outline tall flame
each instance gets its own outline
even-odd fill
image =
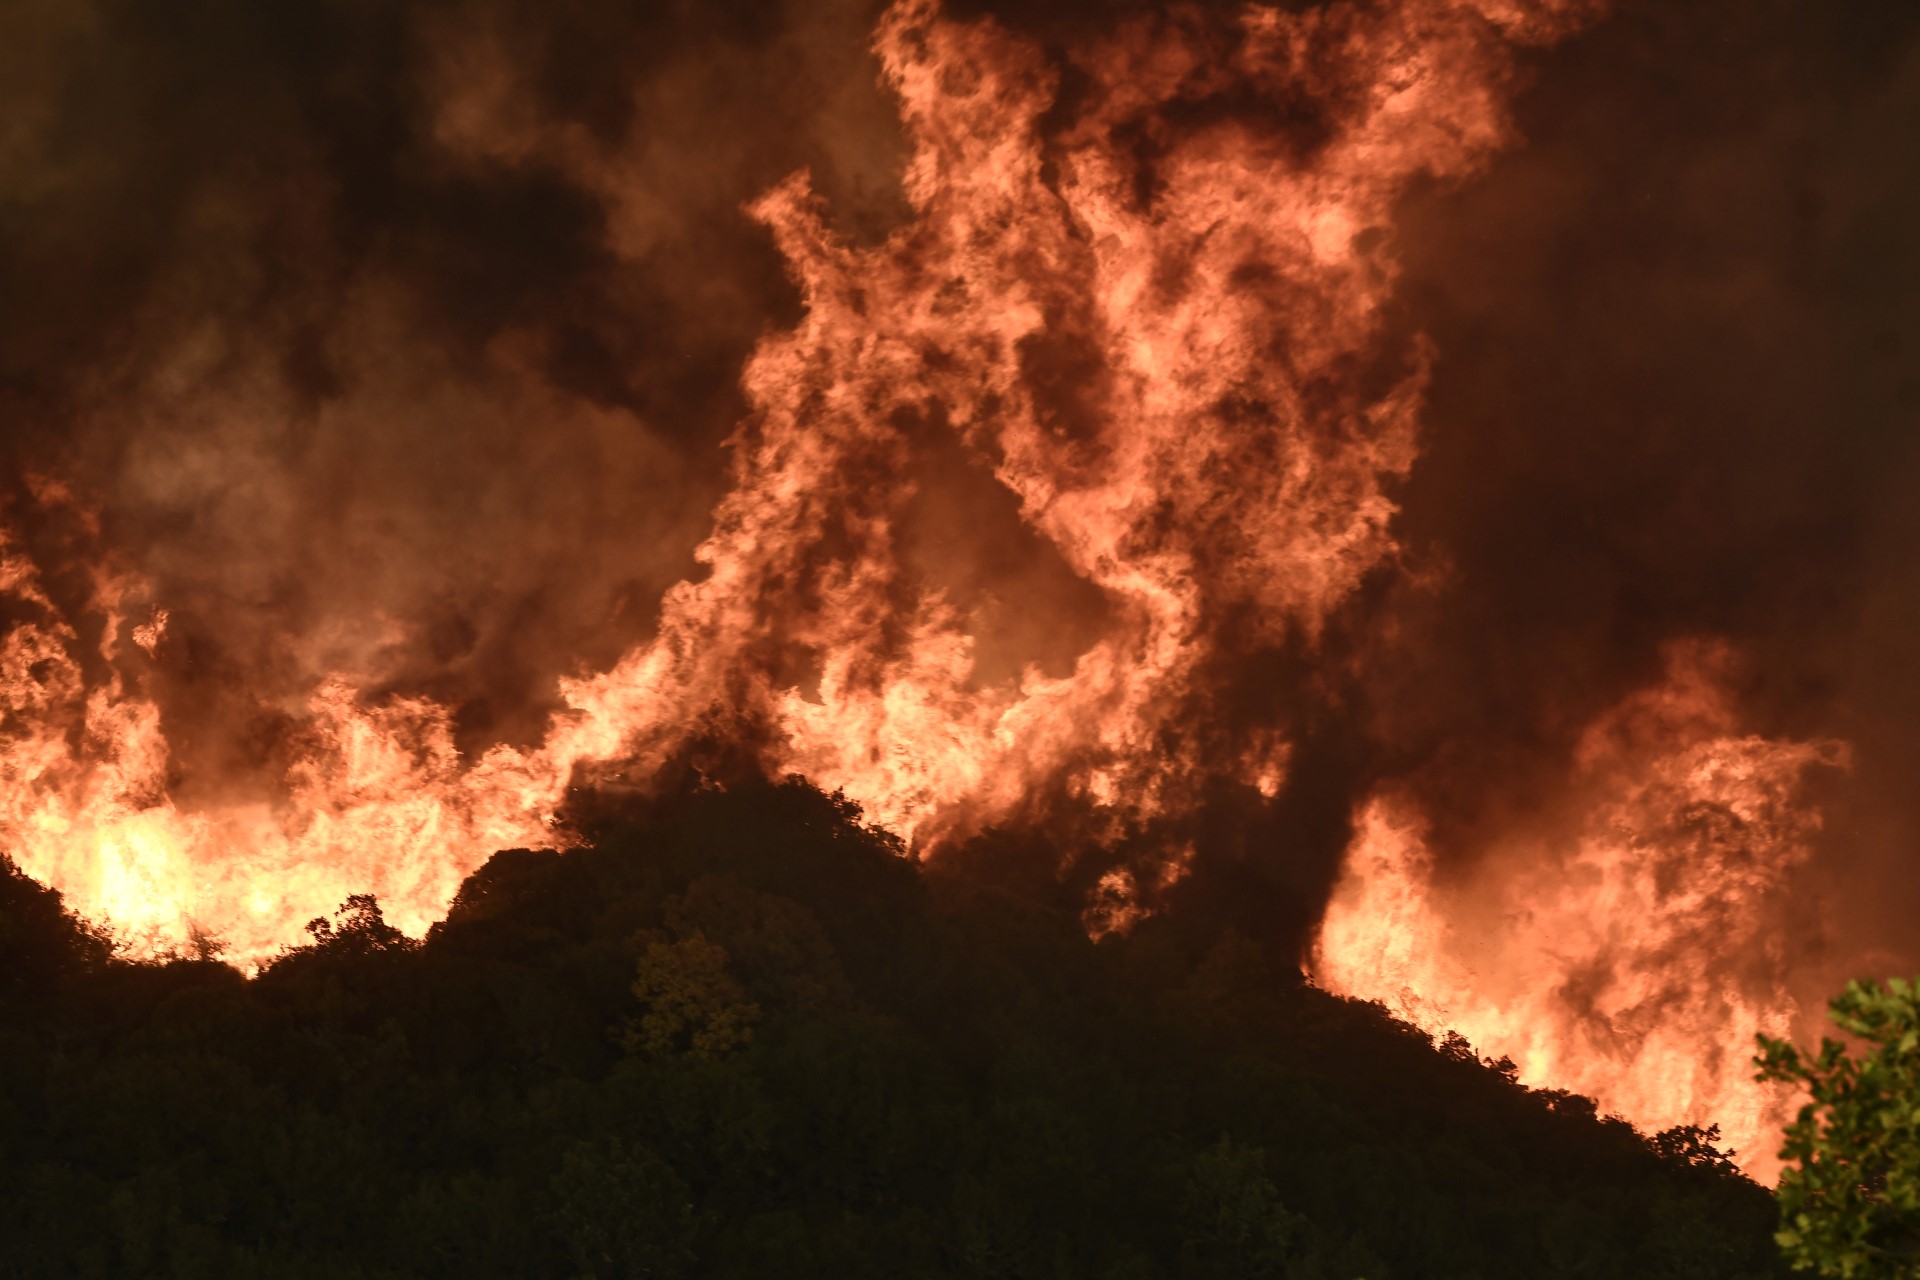
[[[1192,739],[1219,706],[1222,662],[1316,630],[1393,549],[1386,484],[1410,468],[1423,366],[1418,348],[1383,362],[1384,310],[1396,274],[1386,233],[1395,197],[1415,175],[1463,173],[1505,136],[1493,89],[1506,65],[1493,22],[1518,22],[1512,8],[1423,2],[1292,15],[1249,6],[1222,29],[1193,12],[1159,25],[1140,20],[1071,58],[1078,82],[1069,126],[1048,142],[1041,123],[1060,100],[1056,78],[1035,49],[987,23],[948,23],[927,0],[907,0],[884,18],[876,44],[915,148],[904,181],[915,218],[872,250],[836,242],[802,176],[757,202],[801,286],[808,313],[796,331],[765,341],[744,375],[755,413],[736,439],[736,482],[699,554],[712,576],[670,593],[660,639],[567,695],[614,742],[657,745],[711,703],[749,701],[775,726],[772,762],[848,791],[877,820],[924,843],[1006,817],[1046,783],[1123,819],[1191,806],[1202,777],[1233,776],[1271,795],[1284,775],[1288,747],[1277,734],[1212,751]],[[1061,677],[1033,665],[1001,681],[981,678],[968,610],[905,560],[897,537],[919,438],[951,431],[1018,501],[1020,514],[1108,604],[1104,631]],[[1233,116],[1175,130],[1164,111],[1244,89],[1311,119],[1311,135]],[[775,648],[814,670],[811,689],[771,678]],[[1150,194],[1125,139],[1139,131],[1158,152]]]

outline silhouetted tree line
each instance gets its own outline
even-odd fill
[[[1203,941],[1147,920],[1127,936],[1090,942],[1073,918],[955,878],[926,876],[845,802],[792,782],[691,791],[593,818],[590,847],[562,854],[503,851],[467,881],[445,921],[416,943],[384,923],[376,900],[358,896],[252,981],[206,955],[131,964],[9,864],[0,878],[0,1271],[7,1277],[737,1277],[748,1280],[950,1277],[1401,1280],[1778,1276],[1773,1198],[1732,1170],[1702,1130],[1645,1139],[1574,1094],[1530,1092],[1456,1036],[1439,1045],[1373,1006],[1316,992],[1233,933]]]

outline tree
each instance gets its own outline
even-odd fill
[[[655,936],[645,942],[631,990],[647,1009],[622,1037],[628,1051],[656,1056],[685,1052],[702,1059],[722,1056],[749,1043],[762,1009],[750,999],[731,971],[728,951],[697,932],[673,941]]]
[[[1264,1169],[1265,1151],[1240,1145],[1223,1135],[1216,1146],[1191,1160],[1182,1208],[1183,1274],[1198,1280],[1273,1280],[1289,1274],[1288,1259],[1298,1251],[1307,1232],[1307,1222],[1285,1208]]]
[[[361,956],[388,953],[401,953],[416,949],[419,944],[385,921],[382,910],[374,894],[356,894],[348,897],[331,922],[324,916],[309,921],[305,927],[313,940],[311,947],[328,954]]]
[[[1662,1158],[1679,1166],[1704,1170],[1721,1176],[1738,1176],[1737,1151],[1720,1149],[1721,1132],[1717,1124],[1704,1127],[1689,1124],[1677,1126],[1661,1131],[1648,1139],[1649,1146]]]
[[[114,952],[111,937],[104,929],[84,922],[67,911],[60,893],[28,878],[6,854],[0,852],[0,1011],[12,1011],[51,1002],[55,986],[106,964]]]
[[[1828,1005],[1835,1025],[1860,1043],[1857,1058],[1845,1044],[1825,1038],[1817,1057],[1807,1057],[1786,1041],[1760,1037],[1759,1079],[1803,1085],[1812,1097],[1788,1128],[1781,1156],[1790,1163],[1779,1184],[1782,1226],[1775,1237],[1794,1266],[1849,1280],[1909,1280],[1920,1275],[1920,979],[1852,983]]]
[[[688,1189],[674,1171],[651,1149],[614,1135],[579,1141],[567,1151],[550,1187],[554,1199],[553,1224],[584,1280],[625,1280],[629,1277],[667,1280],[683,1274],[691,1261],[696,1219]]]

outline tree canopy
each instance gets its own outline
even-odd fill
[[[1704,1131],[1648,1140],[1574,1094],[1531,1092],[1456,1036],[1441,1047],[1375,1005],[1336,999],[1303,983],[1291,961],[1230,930],[1156,919],[1093,942],[1073,914],[909,859],[844,801],[791,782],[699,790],[613,805],[584,825],[590,846],[563,853],[503,851],[465,883],[445,920],[418,943],[392,932],[371,899],[356,898],[253,980],[200,954],[154,965],[116,959],[29,880],[0,881],[0,944],[46,957],[25,997],[0,1004],[0,1277],[667,1277],[1046,1277],[1104,1280],[1540,1280],[1545,1277],[1729,1280],[1782,1275],[1772,1197],[1725,1165]]]
[[[1795,1267],[1850,1280],[1909,1280],[1920,1275],[1920,979],[1853,982],[1828,1005],[1832,1021],[1855,1042],[1857,1054],[1845,1043],[1826,1037],[1817,1055],[1807,1056],[1786,1041],[1761,1037],[1760,1079],[1793,1082],[1807,1089],[1811,1098],[1788,1129],[1781,1155],[1789,1162],[1779,1187],[1783,1224],[1776,1237]]]

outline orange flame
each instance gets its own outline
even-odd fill
[[[167,613],[155,609],[146,624],[128,627],[124,605],[140,591],[131,575],[96,569],[87,613],[98,617],[101,639],[91,654],[42,585],[41,573],[11,534],[0,528],[0,604],[15,620],[0,642],[0,822],[8,851],[26,872],[60,888],[81,911],[109,919],[137,951],[157,951],[183,944],[197,933],[215,934],[237,958],[256,960],[299,935],[300,924],[346,894],[371,889],[393,904],[402,927],[424,930],[486,849],[541,839],[559,787],[501,785],[528,772],[505,768],[491,756],[465,771],[454,753],[447,710],[424,700],[399,700],[374,709],[357,706],[352,690],[336,680],[315,691],[307,708],[305,749],[288,772],[283,795],[210,812],[182,812],[170,795],[171,756],[156,703],[142,689],[143,665],[123,656],[119,642],[125,630],[150,660],[164,633]],[[64,490],[40,488],[42,506],[72,505]]]
[[[1808,770],[1845,764],[1846,749],[1836,742],[1793,742],[1740,734],[1728,697],[1715,681],[1716,651],[1690,645],[1674,650],[1667,682],[1630,699],[1587,731],[1578,755],[1587,803],[1562,842],[1524,841],[1487,859],[1462,879],[1437,875],[1418,810],[1402,797],[1377,794],[1360,811],[1345,873],[1324,920],[1313,963],[1315,976],[1335,992],[1383,1000],[1430,1033],[1457,1029],[1485,1052],[1511,1057],[1525,1082],[1582,1091],[1646,1131],[1716,1121],[1748,1172],[1770,1180],[1780,1168],[1773,1149],[1793,1099],[1753,1080],[1754,1036],[1788,1034],[1798,1012],[1776,923],[1786,917],[1820,825],[1820,812],[1803,794]]]

